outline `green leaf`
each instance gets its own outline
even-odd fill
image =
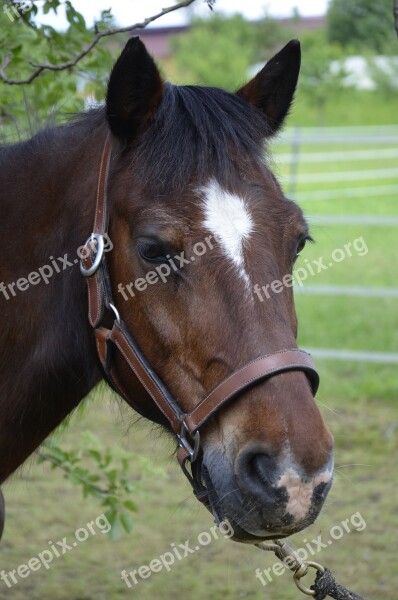
[[[88,452],[89,456],[90,456],[95,459],[98,463],[101,461],[101,456],[100,452],[99,452],[95,450],[89,450]]]
[[[66,4],[66,17],[72,28],[76,28],[79,32],[86,32],[86,25],[85,20],[82,14],[76,11],[69,0]]]
[[[137,508],[136,504],[131,500],[126,500],[123,504],[125,508],[132,512],[137,512],[138,509]]]
[[[130,514],[124,512],[120,514],[120,520],[123,527],[126,532],[129,533],[132,531],[133,527],[133,520]]]
[[[111,519],[107,518],[111,525],[111,527],[108,533],[109,537],[113,540],[116,541],[120,538],[122,533],[121,524],[120,520],[117,514]],[[106,515],[107,517],[107,512]]]
[[[48,14],[52,9],[57,14],[57,10],[61,3],[60,0],[46,0],[43,6],[43,14]]]

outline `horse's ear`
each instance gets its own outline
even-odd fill
[[[138,37],[134,37],[129,40],[115,64],[111,73],[108,86],[106,102],[106,114],[111,131],[117,136],[129,141],[145,128],[157,108],[163,93],[163,82],[157,66]]]
[[[269,129],[271,135],[277,132],[282,125],[289,111],[297,84],[301,60],[301,55],[300,44],[298,40],[292,40],[277,54],[271,58],[259,73],[247,84],[237,91],[238,96],[239,96],[262,111],[267,118]]]

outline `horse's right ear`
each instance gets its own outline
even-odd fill
[[[106,102],[106,114],[111,131],[118,137],[130,142],[139,132],[144,129],[155,112],[162,97],[164,88],[162,79],[155,63],[147,51],[145,46],[137,36],[129,40],[115,64],[111,73],[108,86]]]
[[[291,40],[285,47],[266,63],[265,67],[248,83],[237,92],[239,96],[263,112],[267,120],[270,135],[276,133],[282,126],[292,103],[299,75],[301,56],[300,44],[298,40]]]

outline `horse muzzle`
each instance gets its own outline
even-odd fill
[[[238,453],[233,465],[220,451],[205,452],[203,461],[202,474],[208,493],[210,509],[218,522],[228,520],[234,530],[233,540],[252,543],[262,540],[285,537],[303,529],[315,521],[321,509],[332,484],[333,472],[333,460],[332,455],[323,467],[310,476],[306,474],[286,456],[278,459],[271,457],[266,453],[251,448]]]

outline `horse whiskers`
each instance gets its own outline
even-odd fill
[[[320,405],[322,406],[334,414],[338,416],[342,416],[342,413],[336,409],[333,408],[320,401],[319,399],[315,398],[315,402]]]

